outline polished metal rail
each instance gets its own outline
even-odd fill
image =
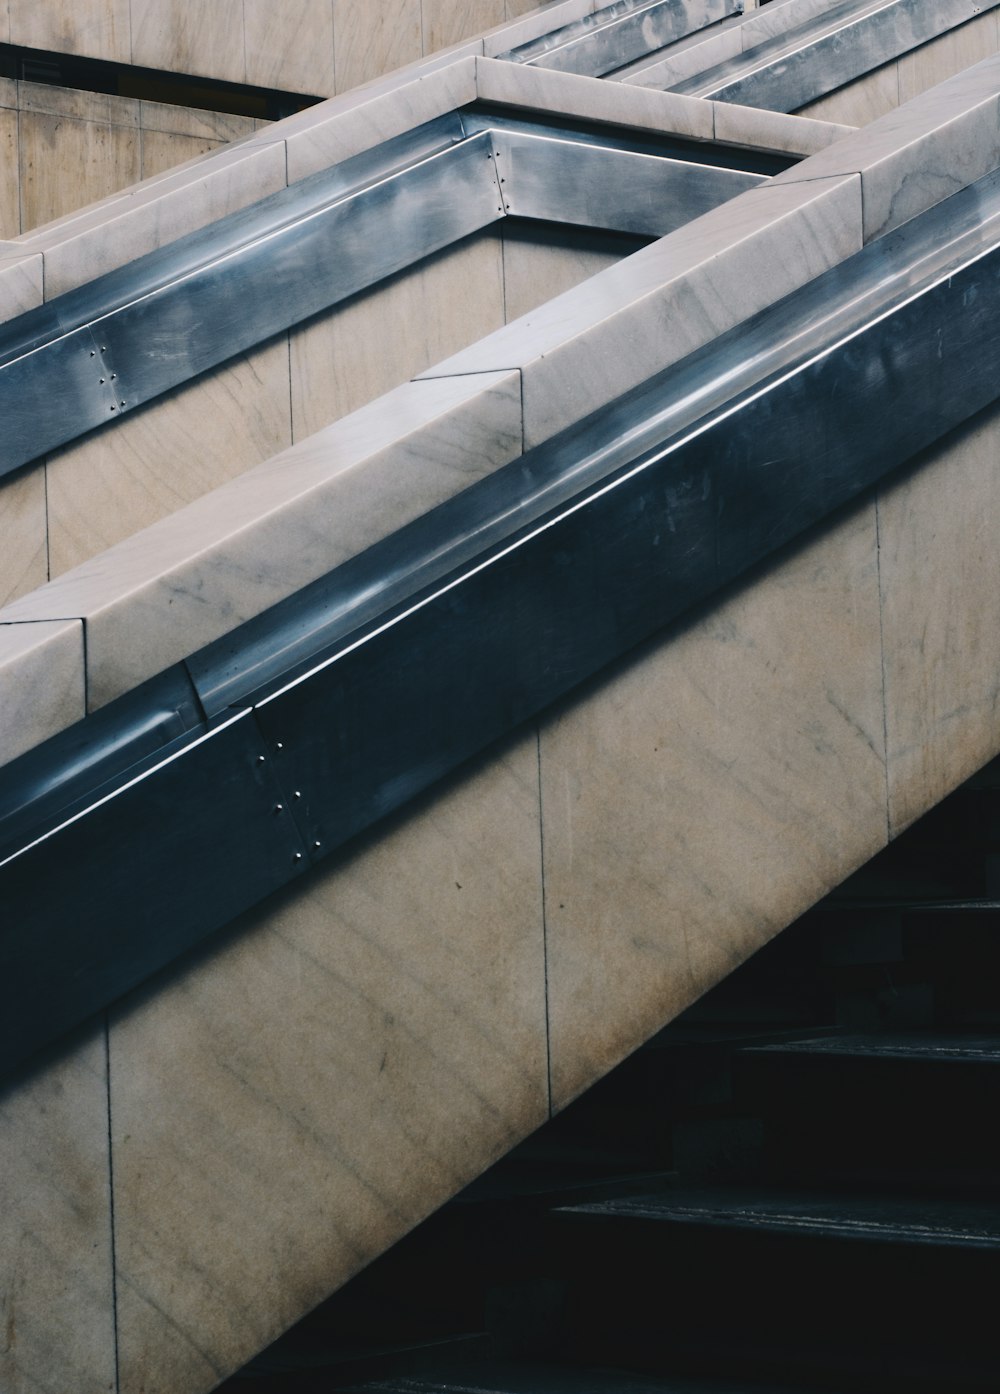
[[[683,94],[783,112],[793,112],[999,5],[998,0],[889,0],[845,0],[802,24],[679,83],[668,84],[669,90]],[[659,86],[654,65],[629,79],[642,85]]]
[[[618,3],[501,55],[507,59],[540,67],[593,76],[605,76],[649,54],[729,17],[742,13],[744,0],[620,0]]]
[[[792,161],[700,150],[668,138],[612,136],[593,130],[506,118],[470,110],[446,117],[304,181],[23,315],[0,328],[0,409],[5,425],[0,445],[0,477],[213,367],[509,215],[659,237],[763,180]]]
[[[1000,388],[1000,174],[994,174],[929,211],[608,409],[459,495],[227,637],[7,767],[0,802],[0,1061],[6,1069],[156,971],[355,835],[874,483],[997,398]]]

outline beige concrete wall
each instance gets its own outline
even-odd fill
[[[38,1390],[72,1390],[74,1394],[104,1394],[115,1389],[115,1339],[113,1301],[110,1158],[107,1121],[107,1041],[103,1019],[25,1075],[0,1087],[0,1388],[7,1394],[34,1394]]]
[[[1000,51],[1000,13],[993,11],[976,18],[831,94],[802,108],[800,114],[823,120],[858,126],[867,124],[955,74]]]
[[[254,131],[259,123],[249,118],[0,78],[0,241],[15,237]]]
[[[542,722],[246,918],[217,944],[119,1005],[111,1019],[107,1056],[90,1041],[41,1066],[0,1101],[7,1118],[2,1252],[17,1259],[0,1289],[4,1320],[16,1311],[18,1339],[0,1347],[0,1387],[12,1394],[59,1384],[57,1360],[74,1360],[74,1392],[108,1389],[111,1274],[108,1187],[113,1188],[118,1354],[122,1394],[184,1394],[207,1390],[546,1115],[571,1098],[883,845],[890,836],[1000,750],[1000,599],[990,558],[1000,518],[1000,410],[993,410],[933,450],[925,460],[620,665]],[[34,1294],[52,1292],[59,1304],[42,1319]],[[60,1247],[64,1212],[72,1217],[67,1257]]]
[[[534,0],[211,0],[208,4],[190,0],[0,0],[0,36],[16,45],[117,61],[150,68],[329,97],[535,9]]]
[[[136,493],[153,492],[166,512],[178,507],[195,489],[206,490],[221,481],[237,459],[256,462],[290,442],[286,350],[264,349],[227,368],[217,379],[184,393],[185,419],[166,409],[154,421],[139,417],[121,437],[100,436],[76,447],[82,467],[89,470],[94,493],[78,470],[70,480],[61,461],[51,461],[50,471],[36,466],[0,481],[0,519],[5,541],[0,551],[0,603],[30,591],[80,554],[80,546],[93,547],[101,535],[118,537],[121,529],[143,527],[148,516],[136,501]],[[0,79],[0,241],[12,238],[252,132],[260,124],[243,117]],[[140,487],[130,481],[130,469],[142,476]],[[277,393],[274,384],[282,373],[284,385]],[[55,529],[50,548],[49,517]]]

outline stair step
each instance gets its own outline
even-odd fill
[[[896,1187],[962,1185],[994,1188],[1000,1184],[1000,1156],[994,1114],[1000,1075],[1000,1035],[945,1032],[892,1033],[825,1037],[744,1049],[734,1061],[734,1090],[741,1109],[763,1120],[764,1165],[773,1176],[892,1180]]]
[[[661,1379],[641,1376],[623,1369],[586,1367],[559,1364],[492,1361],[438,1372],[427,1371],[407,1377],[386,1378],[349,1386],[341,1394],[804,1394],[801,1390],[782,1385],[739,1380],[680,1376]]]
[[[552,1216],[553,1248],[561,1253],[566,1290],[565,1348],[605,1364],[617,1359],[657,1374],[677,1370],[802,1381],[835,1379],[834,1388],[921,1391],[988,1389],[996,1386],[995,1295],[1000,1277],[1000,1214],[994,1206],[938,1197],[745,1186],[678,1188],[670,1194],[620,1199],[561,1209]]]
[[[942,898],[923,900],[854,898],[829,901],[809,912],[802,923],[823,942],[823,962],[829,966],[899,962],[909,956],[912,940],[922,944],[931,934],[981,938],[984,946],[1000,950],[1000,903],[992,898],[958,901]],[[958,957],[962,953],[958,945],[947,946],[953,948]]]
[[[675,1226],[684,1225],[792,1235],[808,1239],[866,1240],[883,1243],[995,1250],[1000,1255],[1000,1212],[993,1206],[940,1200],[934,1197],[883,1195],[868,1196],[839,1192],[778,1192],[741,1188],[694,1188],[644,1196],[630,1196],[559,1209],[562,1215]]]
[[[939,1064],[1000,1066],[1000,1036],[920,1032],[908,1034],[887,1033],[829,1034],[787,1042],[744,1046],[740,1053],[740,1059],[769,1060],[824,1058],[840,1063],[874,1060],[898,1060],[923,1065]]]
[[[393,1380],[402,1379],[412,1370],[471,1364],[485,1350],[487,1338],[481,1332],[389,1346],[346,1346],[324,1332],[314,1312],[223,1385],[218,1394],[294,1394],[327,1394],[348,1385],[394,1388]]]

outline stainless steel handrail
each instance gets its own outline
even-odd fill
[[[605,76],[648,54],[742,12],[743,0],[619,0],[619,2],[501,55],[507,59],[540,67],[593,76]]]
[[[727,164],[699,157],[699,150],[668,139],[614,136],[595,131],[468,112],[450,115],[280,192],[0,326],[1,477],[96,427],[111,424],[139,405],[507,216],[566,222],[657,237],[764,180],[759,161],[729,151]],[[792,161],[763,161],[769,173]]]
[[[931,6],[924,0],[844,0],[827,11],[680,82],[666,82],[667,89],[682,94],[782,112],[794,112],[990,9],[996,8],[1000,0],[935,0]],[[629,79],[642,85],[658,86],[655,64]]]
[[[0,815],[0,1058],[6,1068],[137,983],[689,608],[854,497],[997,398],[1000,387],[1000,174],[995,173],[910,222],[613,407],[456,497],[263,616],[6,768]]]

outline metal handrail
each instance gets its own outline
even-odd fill
[[[618,0],[618,2],[500,55],[506,59],[539,67],[600,77],[616,71],[641,58],[724,20],[740,15],[743,9],[742,0]]]
[[[0,1063],[7,1069],[195,945],[482,749],[859,494],[997,398],[1000,387],[1000,173],[995,173],[907,224],[608,409],[469,489],[222,640],[7,767],[0,813]]]
[[[578,224],[655,238],[757,184],[794,161],[686,144],[673,139],[604,133],[581,124],[518,120],[473,108],[438,119],[372,151],[321,172],[0,326],[0,413],[5,421],[0,447],[0,477],[100,426],[109,425],[140,405],[508,216]],[[557,202],[550,195],[556,184],[564,192]]]
[[[818,15],[810,15],[806,21],[682,81],[663,84],[667,89],[681,94],[788,113],[793,112],[999,5],[1000,0],[935,0],[931,6],[924,0],[843,0]],[[658,87],[655,64],[629,78],[632,82]]]

